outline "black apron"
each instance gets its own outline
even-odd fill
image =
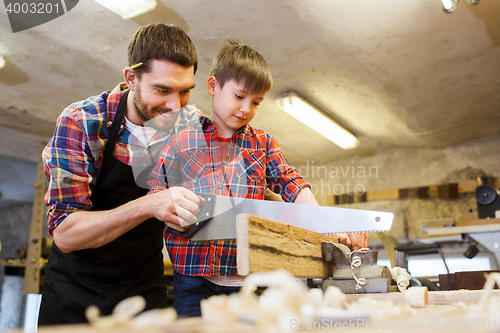
[[[163,249],[163,231],[165,224],[156,219],[148,219],[115,240],[99,248],[75,251],[67,254],[61,252],[54,242],[49,258],[42,287],[42,298],[39,315],[39,325],[75,323],[87,322],[84,312],[89,305],[96,305],[101,311],[102,315],[109,315],[118,302],[130,296],[141,295],[147,300],[146,310],[167,306],[167,298],[162,249]],[[148,190],[137,186],[134,180],[132,168],[113,157],[113,151],[120,132],[120,127],[124,114],[128,91],[121,98],[104,152],[103,165],[92,195],[93,210],[109,210],[145,195]]]

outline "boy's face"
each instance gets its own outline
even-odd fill
[[[266,93],[260,93],[252,94],[244,88],[244,82],[238,83],[233,80],[226,81],[222,89],[214,76],[208,78],[207,87],[209,94],[213,97],[212,102],[212,120],[216,126],[220,137],[227,138],[231,137],[237,130],[246,125],[253,119],[260,104],[264,99]]]

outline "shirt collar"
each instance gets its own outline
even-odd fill
[[[200,122],[202,126],[203,130],[208,130],[212,136],[217,132],[217,129],[213,122],[207,117],[203,116],[201,117],[200,118]],[[244,134],[249,134],[250,128],[251,128],[248,124],[244,126],[243,126],[239,129],[233,134],[232,138],[235,138],[240,136]]]

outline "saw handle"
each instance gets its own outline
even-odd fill
[[[190,238],[201,228],[213,217],[213,212],[215,204],[216,197],[214,194],[200,193],[195,193],[199,196],[204,198],[205,202],[200,205],[200,211],[198,215],[197,221],[191,225],[189,229],[185,232],[181,232],[174,229],[170,230],[169,233],[186,238]]]

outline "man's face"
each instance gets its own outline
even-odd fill
[[[266,93],[257,93],[253,94],[246,90],[243,82],[238,83],[233,80],[228,80],[222,89],[217,82],[213,91],[212,116],[212,120],[216,125],[220,136],[225,137],[230,137],[240,128],[246,125],[253,119],[260,104],[264,99]]]
[[[179,109],[187,105],[189,101],[190,92],[194,87],[194,67],[187,68],[171,62],[163,60],[153,60],[151,64],[151,68],[150,72],[142,74],[141,78],[136,77],[136,84],[133,101],[134,105],[134,117],[141,125],[146,122],[148,126],[154,127],[158,129],[167,130],[173,125],[179,113]]]

